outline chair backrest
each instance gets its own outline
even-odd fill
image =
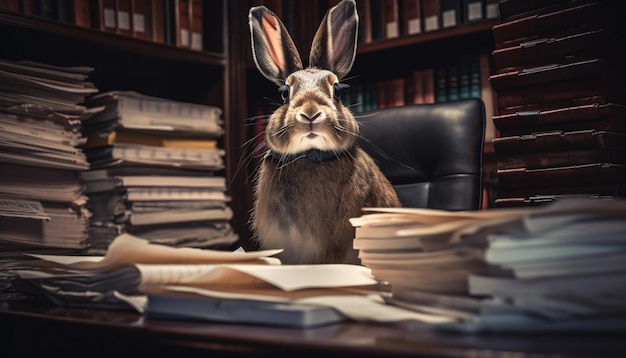
[[[394,187],[403,206],[457,211],[464,210],[477,210],[481,209],[482,193],[482,167],[485,126],[485,108],[481,99],[465,99],[457,101],[431,104],[420,104],[381,109],[373,112],[358,114],[356,118],[360,124],[361,136],[359,143],[363,150],[372,156]]]

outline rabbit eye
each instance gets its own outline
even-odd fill
[[[283,101],[283,103],[287,103],[289,99],[290,93],[290,87],[286,84],[279,87],[278,90]]]
[[[333,86],[333,94],[335,99],[340,100],[342,95],[342,90],[350,87],[349,85],[341,83],[334,83]]]

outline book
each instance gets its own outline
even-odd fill
[[[164,43],[176,46],[177,42],[178,35],[177,31],[178,13],[178,4],[177,0],[164,0]]]
[[[159,319],[183,319],[202,320],[237,323],[246,323],[303,328],[312,328],[341,322],[347,320],[345,316],[333,308],[307,304],[293,303],[289,304],[238,299],[226,299],[195,295],[148,293],[145,313],[147,317],[153,317]]]
[[[87,142],[80,148],[89,148],[113,145],[117,143],[134,144],[172,148],[207,149],[218,149],[217,140],[212,138],[208,139],[207,138],[179,137],[165,134],[155,133],[146,133],[138,131],[133,131],[115,130],[110,132],[96,133],[92,133],[87,136]]]
[[[402,34],[410,35],[422,33],[422,15],[421,0],[404,0],[402,3],[402,11],[400,11],[402,18]]]
[[[147,22],[146,24],[147,30],[149,34],[148,38],[153,41],[159,43],[165,43],[165,0],[155,0],[149,2],[149,9]]]
[[[143,212],[133,211],[130,215],[128,222],[129,225],[134,226],[144,226],[156,224],[179,223],[188,223],[200,221],[227,221],[232,219],[233,213],[229,207],[217,208],[193,210],[186,209],[176,210],[150,211]]]
[[[384,39],[390,39],[398,37],[400,34],[400,25],[398,5],[398,0],[383,0],[384,32]]]
[[[72,0],[72,4],[73,20],[76,25],[83,27],[87,27],[87,28],[91,27],[91,2],[88,0]]]
[[[467,23],[482,20],[486,18],[485,11],[485,0],[462,0],[462,11],[461,11],[463,18],[463,23]]]
[[[127,201],[152,201],[150,202],[159,201],[219,201],[226,202],[230,200],[224,192],[212,189],[198,188],[155,187],[148,187],[146,188],[136,187],[125,188],[123,192]]]
[[[0,8],[16,12],[20,12],[20,5],[23,1],[15,0],[2,0],[4,1],[0,1]]]
[[[131,8],[132,16],[131,20],[132,28],[132,36],[137,38],[146,39],[147,37],[147,22],[149,7],[149,1],[145,0],[131,0]]]
[[[446,102],[448,98],[448,78],[447,69],[444,67],[437,67],[434,72],[434,88],[435,102],[439,103],[440,102]]]
[[[461,12],[461,0],[441,0],[440,6],[441,16],[441,28],[448,28],[458,26],[461,24],[462,17]]]
[[[423,26],[424,32],[428,32],[438,30],[441,28],[441,7],[440,0],[421,0],[422,6],[422,15],[424,23]]]
[[[176,46],[180,47],[189,48],[191,45],[191,0],[176,0],[176,15],[175,19],[176,23]]]
[[[116,33],[121,35],[128,36],[132,36],[132,32],[131,29],[132,25],[131,10],[131,0],[116,0],[116,9],[115,7],[116,15]]]
[[[188,134],[195,136],[217,137],[223,134],[222,121],[222,111],[219,107],[170,100],[162,98],[153,97],[130,91],[110,91],[91,97],[87,103],[88,106],[105,106],[104,110],[86,120],[84,124],[84,131],[86,135],[93,132],[109,132],[121,128],[136,130],[158,132],[168,132],[179,135]]]
[[[460,97],[460,88],[458,68],[458,64],[454,64],[447,67],[446,72],[446,76],[445,95],[446,101],[457,101]]]
[[[488,19],[498,19],[500,18],[499,5],[499,0],[485,0],[485,18]]]
[[[92,26],[97,29],[108,32],[116,32],[117,26],[117,9],[116,0],[103,0],[94,3],[96,6],[91,7],[92,18]]]
[[[55,2],[57,3],[52,5],[56,7],[56,20],[67,23],[74,23],[73,0],[61,0]]]
[[[434,68],[428,68],[423,70],[424,71],[423,75],[424,93],[424,103],[435,103],[435,89]]]
[[[418,70],[413,73],[412,84],[413,88],[412,97],[412,104],[422,104],[426,103],[425,98],[424,70]]]
[[[385,34],[384,25],[384,5],[383,0],[369,0],[370,4],[370,14],[371,24],[370,22],[371,29],[371,33],[372,41],[376,41],[384,39],[384,32]]]
[[[190,45],[191,49],[202,51],[204,48],[203,39],[204,27],[204,23],[203,4],[202,0],[190,0],[191,2],[191,41]]]
[[[372,42],[372,28],[371,11],[370,0],[356,0],[357,8],[357,12],[359,16],[358,42],[360,44],[368,43]]]
[[[154,165],[159,164],[163,166],[182,167],[211,170],[223,169],[223,159],[224,151],[219,149],[201,149],[169,148],[129,144],[118,144],[114,146],[91,148],[85,150],[85,154],[92,168],[98,168],[115,165],[128,164],[150,164]]]
[[[104,177],[96,177],[96,174],[91,175],[87,172],[81,174],[81,178],[85,180],[86,188],[86,193],[106,191],[110,191],[118,188],[129,187],[170,187],[193,188],[211,188],[223,191],[226,189],[225,178],[217,176],[197,177],[169,176],[143,175]]]

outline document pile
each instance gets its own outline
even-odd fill
[[[220,248],[231,249],[238,239],[229,222],[233,214],[228,204],[230,197],[226,195],[226,179],[216,173],[224,168],[223,157],[224,151],[219,149],[217,139],[224,134],[221,108],[152,97],[134,92],[114,91],[96,95],[88,100],[88,106],[105,106],[104,110],[86,121],[82,132],[89,139],[84,147],[92,169],[82,175],[89,200],[89,207],[93,213],[90,229],[91,246],[89,252],[95,254],[103,254],[113,239],[122,233],[128,232],[154,242],[177,247]]]
[[[88,246],[87,227],[90,214],[86,206],[85,187],[78,175],[89,168],[84,152],[78,147],[86,142],[80,131],[85,120],[103,108],[97,107],[87,108],[82,104],[87,96],[98,91],[87,79],[92,67],[59,67],[40,63],[23,61],[15,62],[0,60],[0,174],[0,261],[23,258],[21,253],[26,246],[30,251],[67,252],[80,250]]]
[[[277,258],[271,257],[283,250],[270,250],[249,252],[170,247],[149,242],[128,234],[123,234],[114,240],[104,257],[78,256],[33,255],[33,260],[7,264],[0,268],[0,273],[11,279],[11,288],[23,294],[45,297],[57,305],[114,309],[133,309],[149,317],[256,323],[268,325],[311,327],[342,321],[348,318],[378,321],[400,321],[408,319],[424,319],[434,322],[430,317],[384,304],[372,287],[378,283],[372,277],[369,269],[359,265],[282,265]]]
[[[614,330],[626,328],[626,199],[564,198],[544,206],[519,209],[507,208],[473,212],[452,212],[424,209],[394,208],[366,208],[370,213],[350,220],[356,231],[354,244],[364,265],[370,268],[375,279],[390,284],[391,294],[385,298],[387,303],[416,311],[454,318],[454,322],[441,324],[436,328],[466,331]]]

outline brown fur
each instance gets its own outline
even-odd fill
[[[334,87],[352,66],[356,45],[356,27],[358,23],[355,4],[350,0],[345,0],[328,12],[316,35],[313,45],[311,67],[303,70],[295,46],[278,18],[264,7],[253,8],[249,11],[255,61],[262,74],[275,83],[289,87],[289,98],[270,118],[265,131],[265,139],[268,148],[276,157],[266,156],[261,165],[255,190],[255,202],[251,218],[254,234],[263,249],[282,248],[286,250],[278,256],[286,264],[312,263],[359,263],[353,248],[354,229],[349,222],[350,218],[362,215],[362,207],[380,207],[401,206],[392,186],[371,158],[356,145],[359,134],[358,123],[334,92]],[[330,154],[330,159],[320,162],[297,156],[311,149],[320,150]],[[334,30],[338,32],[331,35],[325,32]],[[331,38],[336,43],[326,44]],[[329,46],[338,46],[329,52]]]

